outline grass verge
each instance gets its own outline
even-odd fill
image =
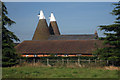
[[[35,67],[27,66],[24,66],[20,67],[15,67],[3,68],[2,71],[3,69],[2,77],[5,78],[118,78],[118,70],[107,70],[103,69],[89,68],[75,68],[59,67]]]

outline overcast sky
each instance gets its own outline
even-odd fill
[[[16,24],[12,25],[9,29],[15,33],[20,39],[21,41],[26,40],[31,40],[33,36],[33,35],[38,23],[38,19],[39,20],[37,16],[38,15],[40,10],[43,10],[45,16],[48,24],[49,26],[49,17],[51,12],[53,12],[56,18],[61,34],[93,34],[97,29],[99,36],[103,36],[102,32],[98,31],[98,30],[97,26],[105,24],[111,24],[114,22],[115,18],[116,17],[110,14],[110,13],[113,9],[115,6],[112,5],[113,2],[57,2],[59,3],[53,2],[49,2],[45,3],[41,2],[5,2],[5,4],[8,9],[8,16],[16,22]]]

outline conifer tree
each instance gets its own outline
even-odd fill
[[[19,40],[15,34],[14,36],[14,33],[7,29],[6,26],[10,26],[15,23],[14,21],[10,19],[7,15],[8,15],[8,12],[6,6],[5,7],[4,3],[2,3],[2,65],[3,67],[12,66],[18,63],[17,61],[18,57],[18,55],[16,54],[14,46],[15,46],[14,41],[12,40],[18,41],[19,41]]]
[[[115,7],[111,13],[111,14],[116,16],[116,20],[115,20],[114,24],[108,25],[103,25],[99,26],[99,29],[105,31],[104,34],[105,36],[106,34],[106,37],[102,37],[99,39],[104,41],[102,42],[106,45],[109,45],[107,47],[101,48],[96,51],[97,54],[100,55],[100,58],[107,60],[111,61],[110,62],[109,64],[120,65],[119,61],[120,63],[120,0],[119,2],[114,4],[115,6]]]

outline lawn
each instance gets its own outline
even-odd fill
[[[59,67],[29,67],[25,66],[23,67],[15,67],[3,68],[3,70],[2,74],[3,78],[118,78],[118,71],[116,70],[106,70],[102,69],[90,68],[75,68]]]

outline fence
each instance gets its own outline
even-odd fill
[[[67,65],[71,66],[69,65],[78,66],[82,66],[87,67],[92,66],[90,67],[104,66],[108,66],[110,62],[107,60],[101,60],[93,59],[95,60],[88,59],[88,60],[77,58],[79,59],[47,59],[41,60],[43,59],[37,59],[33,58],[32,60],[26,59],[28,60],[23,59],[20,59],[20,63],[22,64],[23,63],[28,63],[28,64],[32,63],[34,65],[37,63],[39,63],[39,65],[53,66],[69,66]]]

